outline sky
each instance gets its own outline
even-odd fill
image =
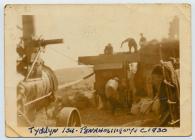
[[[45,52],[42,57],[47,65],[54,69],[58,69],[70,67],[78,67],[78,61],[77,63],[78,56],[87,56],[96,55],[103,53],[104,47],[110,42],[114,48],[114,52],[123,51],[128,51],[127,44],[120,50],[120,45],[123,40],[129,37],[134,38],[138,42],[140,37],[139,33],[143,33],[147,40],[156,39],[160,40],[168,36],[169,23],[175,15],[178,15],[179,8],[174,5],[167,6],[159,5],[158,6],[152,5],[104,5],[66,5],[58,5],[48,6],[50,5],[24,6],[11,6],[7,8],[5,19],[7,19],[6,26],[9,31],[8,35],[12,41],[11,42],[7,41],[10,50],[10,54],[17,57],[15,50],[17,44],[22,33],[16,26],[21,26],[21,15],[28,14],[35,15],[36,36],[45,39],[63,38],[64,42],[63,44],[52,45],[48,45]]]

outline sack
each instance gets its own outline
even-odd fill
[[[153,102],[152,99],[143,99],[139,102],[141,102],[140,111],[140,113],[144,114],[148,114],[151,110],[152,107],[151,106]]]
[[[135,115],[139,114],[140,112],[140,104],[133,104],[131,109],[131,113]]]
[[[153,104],[152,107],[152,111],[157,115],[161,114],[160,113],[160,100],[158,99],[156,99]]]

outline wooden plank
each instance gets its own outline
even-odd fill
[[[110,55],[106,55],[102,54],[97,56],[87,56],[79,57],[78,60],[79,64],[92,65],[100,64],[113,63],[121,63],[127,61],[130,63],[134,62],[138,62],[140,59],[139,54],[137,53],[131,53],[133,54],[127,53],[115,53],[117,54]]]
[[[94,65],[94,69],[95,71],[98,70],[103,70],[108,69],[106,70],[111,69],[122,69],[122,65],[123,67],[122,63],[110,63],[106,64],[98,64]]]

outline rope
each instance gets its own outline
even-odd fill
[[[82,78],[78,80],[64,84],[58,86],[59,89],[63,89],[64,88],[69,87],[78,83],[89,78],[94,75],[94,72],[90,73],[89,75],[85,76]]]
[[[89,78],[94,75],[94,72],[90,73],[89,75],[85,76],[82,78],[78,80],[71,82],[61,85],[58,86],[59,89],[61,89],[71,86],[80,82],[84,80]],[[76,62],[78,64],[79,63],[85,65],[87,65],[82,63],[81,63],[69,56],[53,48],[50,49],[52,50],[56,53],[57,53],[66,58],[67,58],[72,61]],[[90,66],[85,66],[88,67]]]

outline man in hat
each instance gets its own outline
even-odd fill
[[[112,55],[113,53],[113,48],[111,44],[112,43],[110,43],[106,45],[104,50],[104,54],[108,55]]]
[[[140,37],[141,35],[139,42],[140,47],[144,47],[143,46],[146,42],[147,41],[145,37],[144,38],[143,33],[140,33]]]

